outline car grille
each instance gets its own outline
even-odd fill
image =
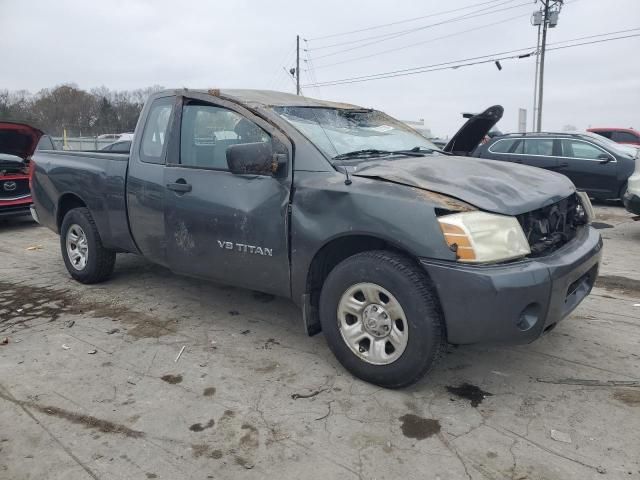
[[[575,236],[579,226],[586,224],[586,216],[578,197],[574,194],[552,205],[516,216],[522,227],[531,249],[531,257],[546,255],[556,250],[572,240]]]
[[[4,179],[0,179],[0,200],[5,200],[15,198],[23,197],[29,194],[29,188],[28,179],[15,179],[8,178]]]

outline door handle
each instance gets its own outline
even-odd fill
[[[558,168],[560,169],[569,167],[569,164],[566,162],[562,162],[564,163],[559,163]]]
[[[179,193],[186,193],[191,191],[192,189],[192,185],[187,183],[183,180],[182,182],[178,181],[174,183],[169,183],[166,185],[168,189]]]

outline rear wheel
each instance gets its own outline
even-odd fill
[[[90,212],[87,208],[76,208],[69,211],[65,216],[61,225],[60,238],[62,255],[67,269],[71,276],[80,282],[88,284],[101,282],[105,280],[112,274],[115,264],[116,253],[103,247],[101,239]]]
[[[385,251],[373,251],[358,254],[348,258],[333,269],[324,283],[320,300],[320,315],[324,334],[331,349],[345,368],[363,380],[389,388],[398,388],[412,384],[426,374],[440,356],[444,340],[444,330],[438,300],[427,276],[411,259],[396,253]]]

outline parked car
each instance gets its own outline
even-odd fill
[[[617,143],[636,145],[640,146],[640,132],[631,128],[590,128],[586,131],[600,135]]]
[[[9,122],[0,122],[0,218],[29,215],[32,202],[29,185],[29,165],[30,159],[36,149],[53,148],[53,143],[51,138],[38,129],[25,124]]]
[[[636,168],[632,176],[628,180],[628,187],[623,199],[623,204],[628,211],[636,215],[640,215],[640,159],[636,159]]]
[[[118,141],[107,145],[99,150],[116,153],[129,153],[132,144],[132,140],[125,140],[123,141]]]
[[[323,331],[329,346],[344,367],[360,378],[385,387],[401,387],[419,380],[442,353],[444,343],[528,343],[549,331],[589,294],[597,275],[602,245],[600,234],[588,224],[593,214],[589,200],[565,176],[528,167],[442,153],[422,136],[386,114],[371,109],[275,92],[248,90],[177,90],[154,93],[142,109],[130,155],[82,152],[37,152],[33,180],[34,218],[59,234],[63,260],[70,275],[84,284],[105,281],[113,271],[117,252],[134,252],[179,273],[291,298],[302,310],[303,323],[309,335]],[[468,154],[502,115],[502,107],[493,107],[469,120],[445,147],[449,152]]]
[[[585,133],[546,133],[516,133],[495,137],[488,142],[476,148],[473,155],[482,158],[524,164],[558,172],[567,176],[574,184],[578,190],[586,191],[590,197],[601,199],[622,199],[626,190],[628,180],[635,168],[636,151],[630,147],[622,146],[593,134]]]
[[[97,136],[96,138],[100,140],[111,140],[115,141],[126,140],[131,140],[133,136],[133,133],[129,132],[125,133],[111,134],[102,134]]]

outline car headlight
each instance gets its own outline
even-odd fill
[[[582,191],[577,191],[576,193],[580,203],[579,207],[582,207],[582,212],[580,212],[580,208],[578,208],[578,213],[582,215],[585,224],[591,224],[595,217],[595,213],[591,202],[586,192]]]
[[[520,258],[531,253],[529,244],[520,225],[515,217],[488,213],[479,211],[473,211],[440,216],[438,220],[447,244],[456,253],[458,261],[470,263],[480,263],[504,261]]]

